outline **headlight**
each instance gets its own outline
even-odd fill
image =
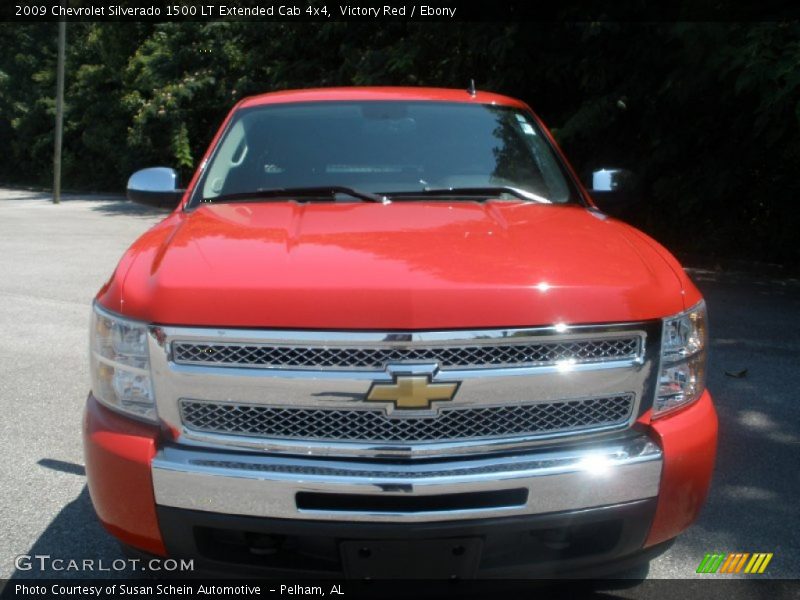
[[[147,336],[148,327],[144,323],[128,320],[107,312],[95,305],[93,309],[90,339],[90,358],[93,394],[102,403],[115,410],[140,418],[155,422],[157,418],[153,390],[151,380]]]
[[[653,410],[653,417],[659,417],[696,401],[705,389],[705,372],[707,339],[707,320],[705,303],[702,301],[689,310],[663,320],[661,363],[658,385]]]

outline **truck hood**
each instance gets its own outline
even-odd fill
[[[666,251],[634,228],[583,207],[493,201],[489,202],[397,202],[386,205],[353,203],[299,204],[293,202],[205,205],[191,212],[176,212],[136,241],[98,297],[99,302],[111,310],[153,323],[197,326],[334,329],[431,329],[505,327],[620,322],[658,318],[683,310],[685,278]]]

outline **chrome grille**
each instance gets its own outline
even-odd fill
[[[615,360],[627,360],[640,358],[642,349],[641,338],[638,334],[600,339],[565,340],[517,343],[509,342],[488,344],[397,347],[389,346],[369,347],[305,346],[241,343],[191,342],[174,342],[172,347],[173,361],[179,364],[290,369],[319,369],[382,370],[389,362],[424,361],[438,363],[441,369],[464,369],[518,367],[550,365],[566,361],[573,363],[591,363]]]
[[[391,418],[382,410],[304,408],[207,402],[184,399],[179,403],[184,426],[194,430],[213,433],[315,441],[364,442],[425,442],[554,434],[563,431],[577,432],[625,425],[629,420],[634,404],[634,394],[622,394],[615,396],[532,404],[449,408],[443,408],[434,416]]]

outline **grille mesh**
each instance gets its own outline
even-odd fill
[[[268,368],[382,370],[389,362],[414,361],[437,362],[442,369],[515,367],[553,364],[566,360],[578,363],[600,362],[610,360],[632,359],[640,356],[641,344],[638,334],[623,337],[585,340],[557,341],[514,344],[509,343],[480,345],[407,347],[338,347],[198,342],[173,342],[173,359],[176,363],[227,366],[238,366]]]
[[[634,402],[633,393],[607,397],[534,404],[442,409],[434,416],[391,418],[382,410],[367,410],[296,408],[204,402],[184,399],[180,403],[183,423],[191,429],[216,433],[313,441],[406,442],[440,441],[545,434],[567,431],[576,431],[625,424],[630,417]]]

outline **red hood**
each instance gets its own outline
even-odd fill
[[[653,241],[628,226],[578,206],[552,206],[497,201],[484,203],[305,204],[269,203],[206,205],[190,213],[176,212],[135,242],[98,298],[108,308],[152,323],[206,326],[342,329],[435,329],[615,322],[657,318],[683,310],[685,278],[669,255]]]

